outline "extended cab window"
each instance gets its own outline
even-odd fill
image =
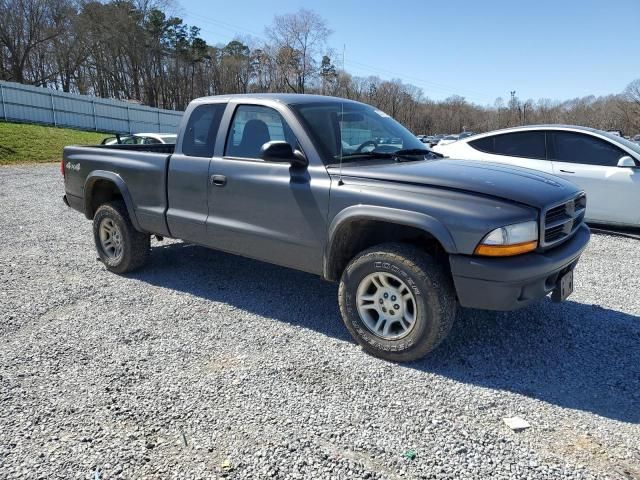
[[[518,132],[491,136],[468,142],[472,147],[483,152],[501,155],[539,159],[546,159],[545,134],[539,131],[532,131],[530,132]]]
[[[584,134],[572,132],[554,131],[549,134],[552,146],[550,150],[550,157],[554,160],[558,161],[591,165],[612,166],[616,166],[619,159],[627,153],[613,145],[603,140]]]
[[[182,145],[182,153],[187,156],[204,157],[213,157],[215,142],[221,119],[227,104],[220,103],[197,106],[192,112],[187,125]]]
[[[259,159],[261,147],[269,141],[286,141],[295,149],[297,145],[296,139],[290,128],[280,114],[275,110],[268,107],[252,105],[241,105],[237,107],[227,139],[225,152],[225,156]]]

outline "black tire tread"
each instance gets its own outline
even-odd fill
[[[392,361],[413,361],[421,358],[434,349],[447,337],[451,330],[456,317],[457,303],[454,286],[450,275],[441,262],[432,255],[410,244],[398,243],[387,243],[374,246],[362,252],[352,259],[345,269],[339,287],[339,305],[343,318],[346,318],[347,310],[345,303],[346,296],[344,291],[347,287],[343,280],[346,274],[360,264],[370,261],[374,258],[383,255],[389,259],[401,264],[408,270],[432,285],[439,302],[439,313],[437,333],[430,342],[423,342],[410,351],[405,353],[399,352],[373,351],[367,343],[360,340],[359,336],[347,321],[345,324],[352,335],[364,349],[379,357]]]
[[[126,249],[121,262],[116,265],[111,265],[101,257],[107,269],[115,273],[121,274],[133,271],[140,268],[147,262],[150,252],[150,235],[136,230],[131,221],[125,203],[121,200],[116,200],[101,205],[97,210],[94,216],[94,237],[100,220],[105,216],[109,216],[121,222],[124,228],[123,234],[125,241],[130,245]],[[100,255],[100,249],[96,236],[96,246]]]

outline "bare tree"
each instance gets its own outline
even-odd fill
[[[304,93],[310,78],[318,73],[318,57],[326,46],[327,39],[331,32],[324,19],[314,12],[306,9],[300,9],[296,14],[275,15],[272,26],[266,29],[267,34],[277,51],[277,64],[287,85],[293,92]]]
[[[37,56],[41,57],[51,41],[64,33],[64,23],[54,21],[61,11],[70,5],[64,0],[0,0],[0,47],[3,51],[2,57],[4,61],[0,73],[3,79],[39,85],[51,79],[56,73],[50,64],[46,65],[41,61],[36,62]]]

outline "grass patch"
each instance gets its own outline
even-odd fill
[[[85,145],[98,144],[109,134],[29,124],[20,123],[0,122],[0,165],[19,163],[32,163],[59,162],[62,158],[63,147],[69,145]]]

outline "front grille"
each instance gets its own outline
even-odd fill
[[[560,242],[573,234],[584,220],[586,208],[586,195],[582,193],[575,197],[558,205],[555,205],[549,208],[544,212],[541,231],[544,232],[543,241],[543,246],[547,247]]]

